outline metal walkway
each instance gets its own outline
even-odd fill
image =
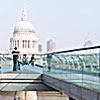
[[[73,98],[76,100],[100,100],[100,46],[98,46],[96,47],[85,48],[70,50],[66,51],[49,53],[40,55],[35,55],[35,57],[37,60],[35,63],[36,66],[27,65],[21,66],[21,70],[19,71],[13,72],[12,69],[12,57],[11,55],[1,55],[0,62],[0,66],[4,66],[0,69],[0,91],[26,91],[30,90],[35,91],[59,91],[62,93],[64,93]],[[7,65],[11,66],[11,67],[6,67]]]

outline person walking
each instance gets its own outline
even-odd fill
[[[52,71],[51,70],[51,63],[52,55],[50,54],[47,55],[47,60],[48,68],[48,72]]]
[[[15,46],[14,51],[12,51],[13,57],[13,71],[17,71],[18,61],[18,57],[20,56],[18,56],[20,52],[18,51],[17,50],[17,46],[16,48]]]

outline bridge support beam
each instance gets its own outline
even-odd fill
[[[70,97],[69,96],[69,100],[76,100],[74,99]]]

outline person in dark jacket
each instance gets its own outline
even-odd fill
[[[30,64],[34,66],[35,58],[34,59],[34,54],[33,53],[30,61],[29,60],[29,64],[32,63]]]
[[[18,61],[18,56],[19,58],[18,54],[19,56],[19,51],[17,51],[17,46],[16,48],[15,46],[14,51],[12,51],[13,57],[13,71],[17,71]]]

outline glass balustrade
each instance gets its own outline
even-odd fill
[[[58,52],[46,54],[43,57],[43,74],[48,75],[52,77],[54,77],[67,82],[70,82],[77,85],[86,87],[91,89],[100,90],[100,76],[99,78],[100,72],[100,65],[99,67],[100,59],[100,52],[99,54],[100,49],[99,47],[97,48],[80,49],[66,51],[62,52]]]
[[[27,54],[20,55],[22,54],[18,55],[18,57],[16,67],[16,71],[13,71],[14,66],[13,55],[11,54],[1,54],[0,57],[0,73],[7,73],[11,72],[14,73],[19,72],[23,70],[23,74],[24,72],[26,75],[27,71],[33,72],[31,71],[35,72],[39,72],[42,73],[43,62],[42,58],[43,57],[38,54],[35,54],[33,59],[32,57],[32,54],[26,55]]]
[[[19,72],[27,74],[28,73],[38,73],[50,76],[64,81],[73,83],[74,84],[88,88],[98,90],[99,92],[100,88],[100,53],[100,47],[98,46],[99,47],[86,48],[70,50],[66,51],[50,53],[42,54],[37,54],[31,55],[33,54],[27,55],[22,55],[20,54],[18,58],[17,69],[17,71],[13,71],[13,55],[11,54],[0,54],[0,73],[17,73]],[[34,59],[32,59],[32,56],[34,56]]]

